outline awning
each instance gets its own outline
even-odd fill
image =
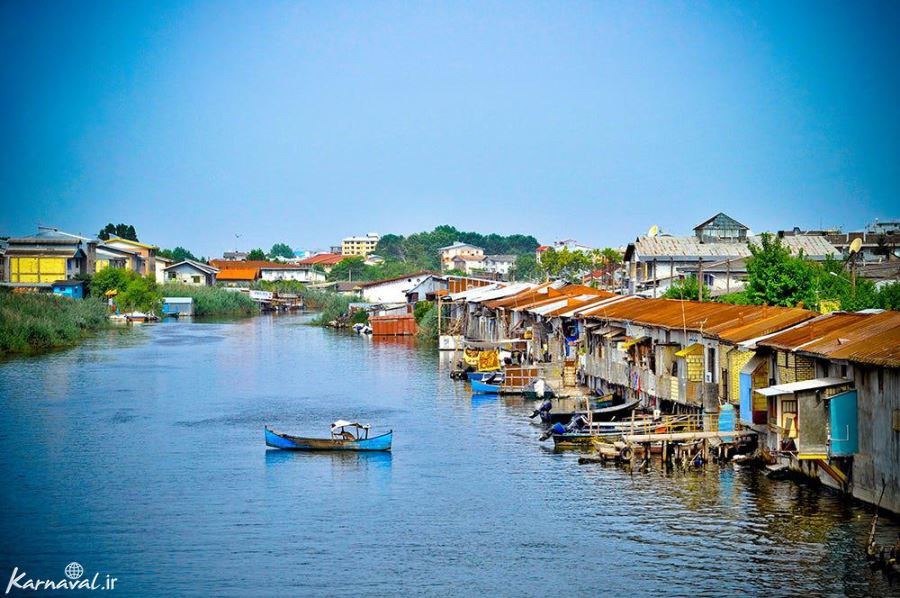
[[[703,344],[697,343],[688,346],[675,353],[675,356],[680,357],[685,357],[695,355],[702,355],[704,348]]]
[[[827,378],[821,378],[772,386],[756,390],[756,392],[765,396],[774,396],[788,394],[793,394],[798,392],[818,390],[831,387],[849,384],[850,380],[843,378],[829,377]]]
[[[496,341],[466,340],[463,341],[466,347],[479,348],[494,348],[501,347],[505,345],[526,343],[528,339],[514,338],[502,339]]]
[[[365,429],[369,429],[370,426],[367,424],[362,424],[358,422],[352,422],[345,420],[338,420],[331,424],[331,428],[353,427]]]
[[[641,343],[647,340],[649,340],[650,336],[642,336],[631,340],[627,341],[622,344],[622,349],[628,349],[633,346],[637,344]]]

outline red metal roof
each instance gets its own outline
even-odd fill
[[[235,269],[242,269],[277,268],[289,268],[296,267],[296,264],[289,264],[278,262],[260,260],[254,261],[226,260],[220,260],[216,259],[209,262],[209,263],[220,270]]]
[[[299,262],[302,265],[313,265],[317,264],[325,266],[328,265],[334,265],[350,257],[363,257],[361,256],[347,256],[339,254],[328,253],[324,253],[309,257]]]

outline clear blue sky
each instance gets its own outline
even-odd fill
[[[284,241],[296,247],[326,247],[344,236],[372,231],[406,234],[447,222],[469,231],[534,234],[541,242],[570,237],[592,245],[621,245],[655,224],[679,234],[721,209],[756,230],[837,225],[856,228],[877,217],[900,217],[900,2],[707,2],[357,2],[223,2],[179,3],[6,1],[0,4],[0,129],[1,235],[30,233],[39,222],[93,235],[107,221],[134,223],[142,240],[165,246],[183,245],[202,255]]]

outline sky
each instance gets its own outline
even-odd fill
[[[370,232],[408,234],[446,224],[483,233],[532,234],[542,243],[570,237],[592,246],[622,246],[654,225],[678,235],[722,210],[756,231],[839,226],[857,230],[874,219],[900,216],[900,2],[380,2],[64,2],[4,0],[0,5],[0,236],[29,234],[40,224],[93,235],[108,222],[134,224],[141,240],[165,247],[181,245],[202,256],[284,242],[296,248],[326,249],[344,237]]]

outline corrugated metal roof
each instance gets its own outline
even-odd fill
[[[835,314],[831,319],[831,323],[823,318],[807,326],[813,326],[812,339],[804,343],[799,342],[804,327],[799,327],[785,335],[778,335],[756,343],[762,346],[771,346],[777,348],[788,348],[795,344],[794,350],[804,354],[838,360],[845,360],[858,363],[889,367],[900,367],[900,311],[885,311],[881,313],[869,314]],[[838,321],[844,325],[837,326]]]
[[[844,329],[867,317],[867,314],[834,312],[829,314],[821,316],[793,329],[776,335],[757,343],[759,345],[790,351],[800,348],[824,337],[833,332]]]
[[[641,258],[688,258],[711,257],[729,258],[746,257],[752,256],[748,243],[736,242],[701,242],[696,236],[656,236],[652,237],[641,236],[633,244],[635,253]],[[798,254],[801,249],[806,257],[822,259],[828,255],[841,255],[839,251],[823,236],[789,236],[781,239],[784,246],[790,249],[793,254]],[[748,237],[748,241],[758,245],[762,242],[760,236]]]
[[[639,324],[670,329],[683,329],[696,331],[734,343],[764,335],[768,331],[780,330],[816,316],[815,312],[796,308],[728,305],[719,303],[657,299],[638,300],[618,302],[590,310],[589,318],[610,320],[629,321]]]

